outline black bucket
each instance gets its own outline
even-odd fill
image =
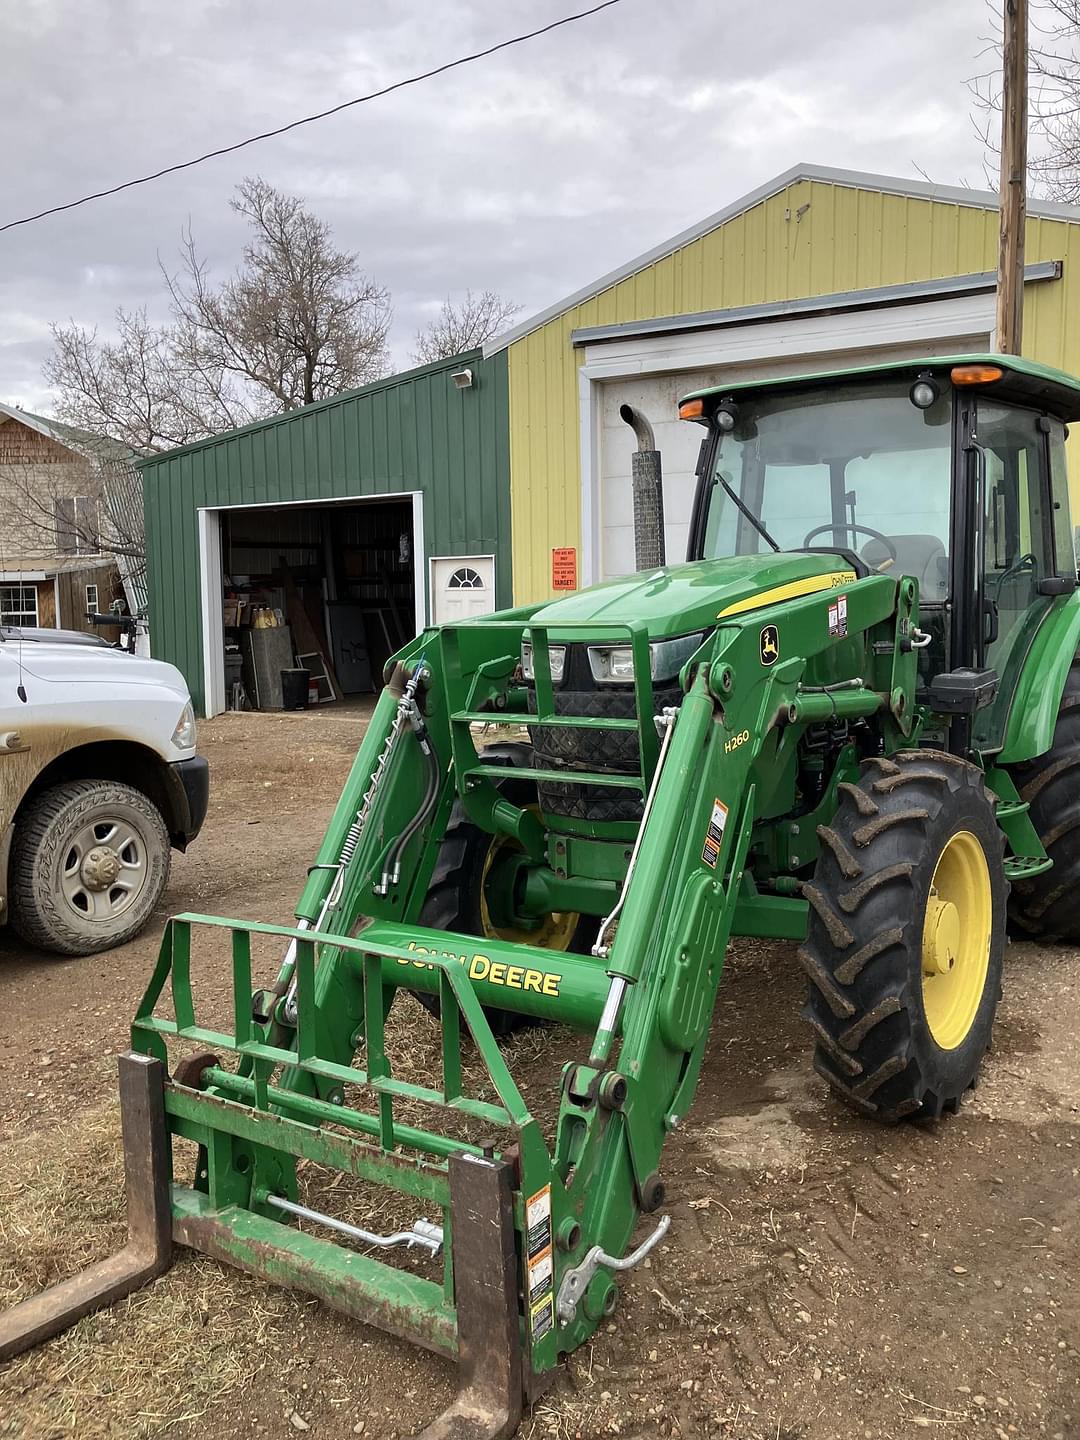
[[[308,707],[310,672],[306,669],[288,669],[280,671],[282,690],[282,708],[287,711],[292,710],[302,710]]]

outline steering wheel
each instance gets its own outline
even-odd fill
[[[808,532],[802,543],[804,548],[808,548],[816,536],[838,529],[845,530],[853,534],[859,532],[881,542],[888,552],[888,559],[876,567],[882,571],[887,569],[898,559],[898,552],[892,541],[883,533],[868,526],[855,522],[845,521],[843,522],[822,524]]]

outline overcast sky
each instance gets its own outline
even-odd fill
[[[696,221],[798,161],[982,186],[983,156],[969,118],[968,77],[987,66],[985,0],[759,0],[751,6],[716,0],[625,0],[597,16],[404,91],[192,170],[0,236],[0,399],[46,409],[50,400],[40,375],[52,322],[72,320],[107,331],[118,304],[166,317],[157,256],[172,264],[187,220],[218,274],[235,264],[244,230],[226,203],[237,180],[252,173],[304,198],[394,297],[393,361],[406,366],[415,330],[446,295],[490,286],[535,311]],[[231,0],[21,0],[5,7],[0,62],[0,223],[283,123],[581,8],[574,0]]]

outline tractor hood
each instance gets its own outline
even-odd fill
[[[692,562],[610,580],[538,608],[531,618],[550,626],[550,639],[581,639],[580,624],[591,621],[600,626],[645,620],[651,638],[662,639],[711,628],[723,613],[735,614],[856,580],[855,573],[840,555],[781,552],[758,556],[742,556]],[[562,620],[573,626],[563,637],[557,628]]]

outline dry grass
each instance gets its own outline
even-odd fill
[[[0,1434],[26,1440],[51,1440],[55,1437],[140,1437],[159,1433],[170,1424],[197,1417],[251,1379],[263,1367],[267,1330],[280,1324],[297,1304],[293,1298],[194,1256],[184,1256],[168,1275],[109,1311],[90,1316],[56,1341],[10,1363],[0,1374]],[[76,1126],[22,1135],[0,1149],[0,1303],[8,1306],[120,1247],[125,1233],[118,1106],[110,1105],[78,1115]]]

